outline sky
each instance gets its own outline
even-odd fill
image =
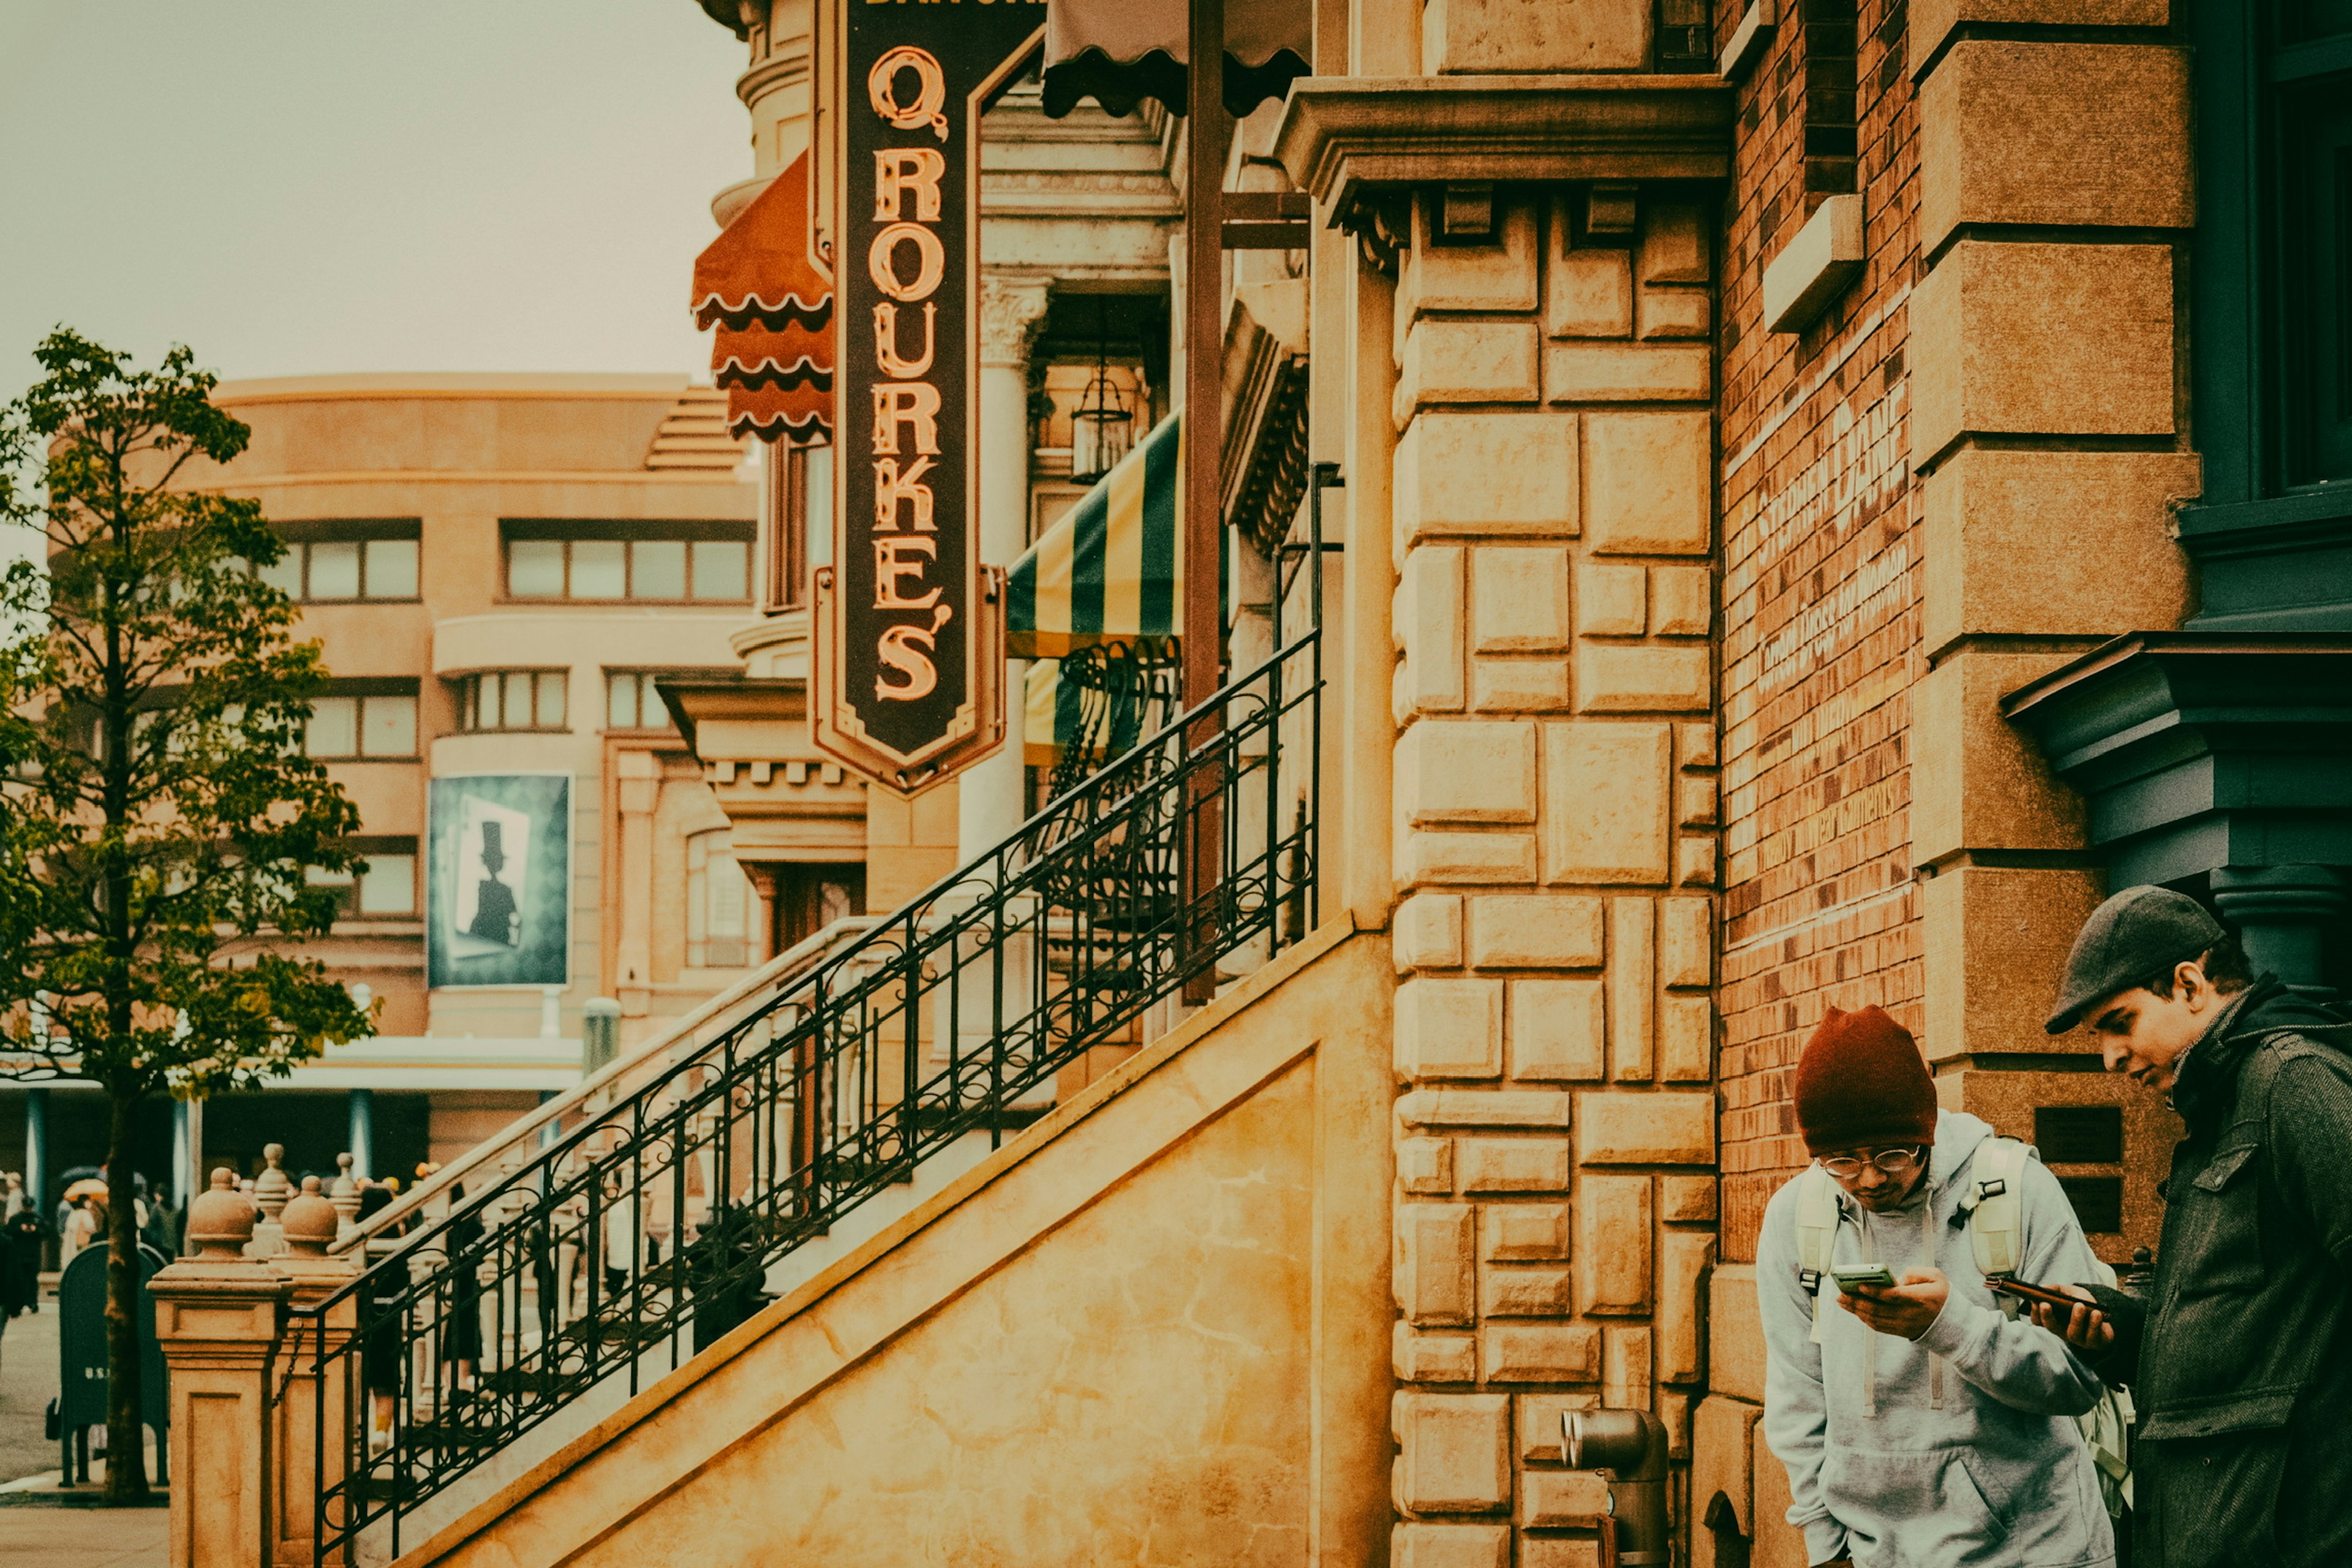
[[[37,374],[31,348],[59,322],[148,363],[178,342],[226,379],[378,371],[653,372],[707,374],[709,347],[686,311],[692,258],[716,232],[709,198],[751,172],[748,118],[731,86],[747,63],[745,47],[684,0],[0,0],[0,402],[16,396]]]

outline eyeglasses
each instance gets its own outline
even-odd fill
[[[1900,1177],[1907,1174],[1918,1165],[1924,1155],[1924,1150],[1916,1146],[1880,1150],[1866,1162],[1886,1175]],[[1843,1180],[1851,1180],[1862,1174],[1865,1161],[1853,1156],[1833,1156],[1821,1159],[1818,1163],[1831,1176]]]

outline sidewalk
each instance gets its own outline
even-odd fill
[[[109,1510],[77,1507],[8,1505],[17,1494],[0,1495],[0,1561],[14,1568],[162,1568],[166,1560],[168,1510],[164,1509]]]

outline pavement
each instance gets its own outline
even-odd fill
[[[162,1507],[111,1510],[81,1505],[98,1488],[58,1489],[59,1445],[44,1436],[46,1406],[56,1396],[58,1379],[58,1319],[53,1297],[44,1301],[41,1311],[10,1320],[0,1331],[0,1563],[10,1568],[164,1568],[168,1510]]]
[[[58,1318],[54,1298],[44,1301],[40,1312],[17,1317],[0,1327],[0,1484],[59,1468],[59,1445],[44,1436],[45,1411],[58,1390]]]
[[[165,1509],[107,1510],[77,1507],[0,1506],[0,1561],[14,1568],[163,1568],[166,1559],[168,1512]]]

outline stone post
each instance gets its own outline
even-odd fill
[[[283,1247],[280,1213],[295,1193],[292,1183],[280,1167],[285,1150],[281,1142],[264,1145],[265,1169],[256,1180],[252,1199],[259,1213],[247,1255],[257,1258],[273,1255]]]
[[[345,1152],[337,1156],[338,1174],[329,1192],[329,1200],[338,1217],[337,1239],[355,1231],[357,1215],[362,1201],[362,1195],[353,1176],[354,1153]]]
[[[271,1540],[272,1450],[268,1394],[288,1285],[267,1263],[242,1256],[256,1229],[255,1207],[236,1191],[224,1168],[189,1207],[185,1240],[195,1255],[160,1270],[149,1283],[156,1306],[156,1332],[169,1369],[170,1383],[169,1561],[170,1568],[246,1568],[265,1563]]]
[[[348,1553],[316,1557],[316,1498],[343,1475],[353,1416],[351,1403],[355,1383],[351,1365],[339,1356],[356,1331],[357,1297],[348,1295],[317,1316],[290,1316],[289,1331],[279,1344],[269,1433],[277,1465],[270,1475],[271,1568],[312,1568],[313,1563],[343,1563]],[[290,1308],[316,1307],[357,1276],[357,1256],[329,1257],[328,1249],[337,1236],[339,1215],[315,1176],[308,1176],[280,1218],[287,1249],[269,1259],[271,1270],[287,1283]]]

